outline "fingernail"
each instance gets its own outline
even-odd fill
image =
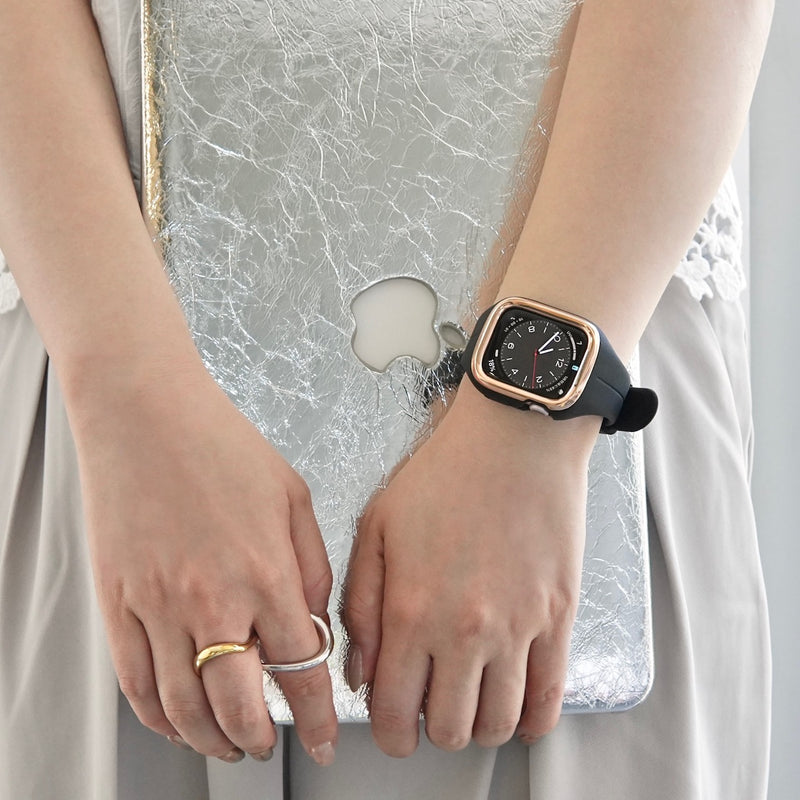
[[[240,762],[244,758],[245,754],[244,751],[238,748],[233,748],[231,751],[224,755],[219,757],[221,761],[232,764]]]
[[[529,746],[534,744],[541,737],[526,735],[528,734],[520,734],[519,739],[525,744]]]
[[[270,748],[259,753],[252,753],[250,754],[253,759],[262,762],[266,762],[270,760],[273,756],[273,748]]]
[[[329,766],[333,763],[335,756],[335,750],[332,742],[328,741],[310,749],[310,756],[321,766]]]
[[[176,734],[174,735],[170,735],[166,737],[168,741],[182,749],[189,751],[193,750],[193,748],[185,742],[181,736]]]
[[[350,690],[356,692],[363,684],[363,666],[361,650],[358,646],[353,646],[348,654],[347,669],[347,679]]]

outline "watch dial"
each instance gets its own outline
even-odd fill
[[[583,330],[559,320],[519,308],[511,308],[500,317],[489,345],[483,359],[484,370],[494,378],[542,397],[557,399],[563,396],[572,387],[587,349],[587,337]]]

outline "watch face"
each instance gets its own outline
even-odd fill
[[[516,307],[508,310],[500,316],[482,359],[482,366],[485,373],[497,380],[542,397],[557,400],[563,398],[574,384],[587,350],[587,333],[580,328],[533,311]]]

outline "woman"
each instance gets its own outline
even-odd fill
[[[280,680],[297,722],[285,771],[293,796],[504,797],[759,798],[766,783],[768,657],[763,592],[747,491],[749,420],[741,307],[700,274],[702,306],[672,274],[722,179],[743,124],[769,26],[770,3],[699,0],[683,3],[586,0],[564,35],[569,59],[542,174],[512,253],[491,290],[496,298],[525,295],[597,322],[624,360],[642,336],[643,380],[662,396],[662,411],[646,433],[657,678],[650,699],[629,714],[559,719],[566,655],[579,582],[586,464],[600,421],[589,416],[557,423],[490,402],[465,381],[442,424],[366,510],[351,569],[345,617],[353,640],[352,684],[373,683],[371,732],[381,751],[408,757],[419,747],[417,713],[426,690],[426,744],[407,762],[391,762],[366,743],[366,727],[338,729],[323,667]],[[157,785],[143,796],[202,797],[207,779],[192,755],[173,761],[139,731],[128,733],[124,703],[117,758],[116,688],[105,639],[123,692],[143,724],[175,743],[227,761],[270,759],[278,739],[262,702],[256,650],[208,662],[198,682],[191,669],[196,653],[211,642],[246,640],[254,626],[273,661],[295,661],[318,647],[309,614],[326,612],[331,574],[304,482],[229,402],[204,371],[141,219],[118,111],[135,155],[133,95],[120,82],[135,53],[115,24],[133,25],[132,5],[92,2],[74,0],[58,5],[10,0],[0,9],[0,242],[25,302],[0,318],[3,442],[0,492],[4,522],[2,596],[4,797],[113,797],[119,764],[120,797],[134,796],[146,770]],[[283,779],[275,759],[261,774],[208,772],[212,797],[239,797],[249,780],[266,796]],[[456,485],[448,465],[475,452],[485,454]],[[435,498],[456,495],[469,501],[443,509]],[[295,740],[326,772],[298,758]],[[502,489],[508,501],[500,510],[487,502]],[[505,534],[487,543],[488,526]]]

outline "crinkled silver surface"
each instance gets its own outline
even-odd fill
[[[353,355],[351,301],[360,290],[383,277],[405,275],[424,279],[438,294],[437,321],[472,326],[482,275],[508,251],[501,245],[504,213],[531,200],[523,178],[546,142],[543,108],[537,106],[559,36],[574,3],[551,0],[488,1],[456,0],[314,0],[142,0],[145,90],[145,205],[172,279],[208,369],[236,403],[308,481],[337,579],[343,578],[356,519],[365,502],[430,421],[424,398],[445,396],[441,370],[430,370],[409,358],[397,359],[383,374],[370,371]],[[641,439],[623,434],[601,438],[592,461],[585,573],[567,680],[566,710],[620,709],[635,703],[650,686],[651,657]],[[364,698],[350,692],[342,678],[343,634],[336,629],[338,645],[331,664],[338,712],[342,719],[365,717]],[[268,687],[270,707],[278,721],[290,716],[276,688]]]

